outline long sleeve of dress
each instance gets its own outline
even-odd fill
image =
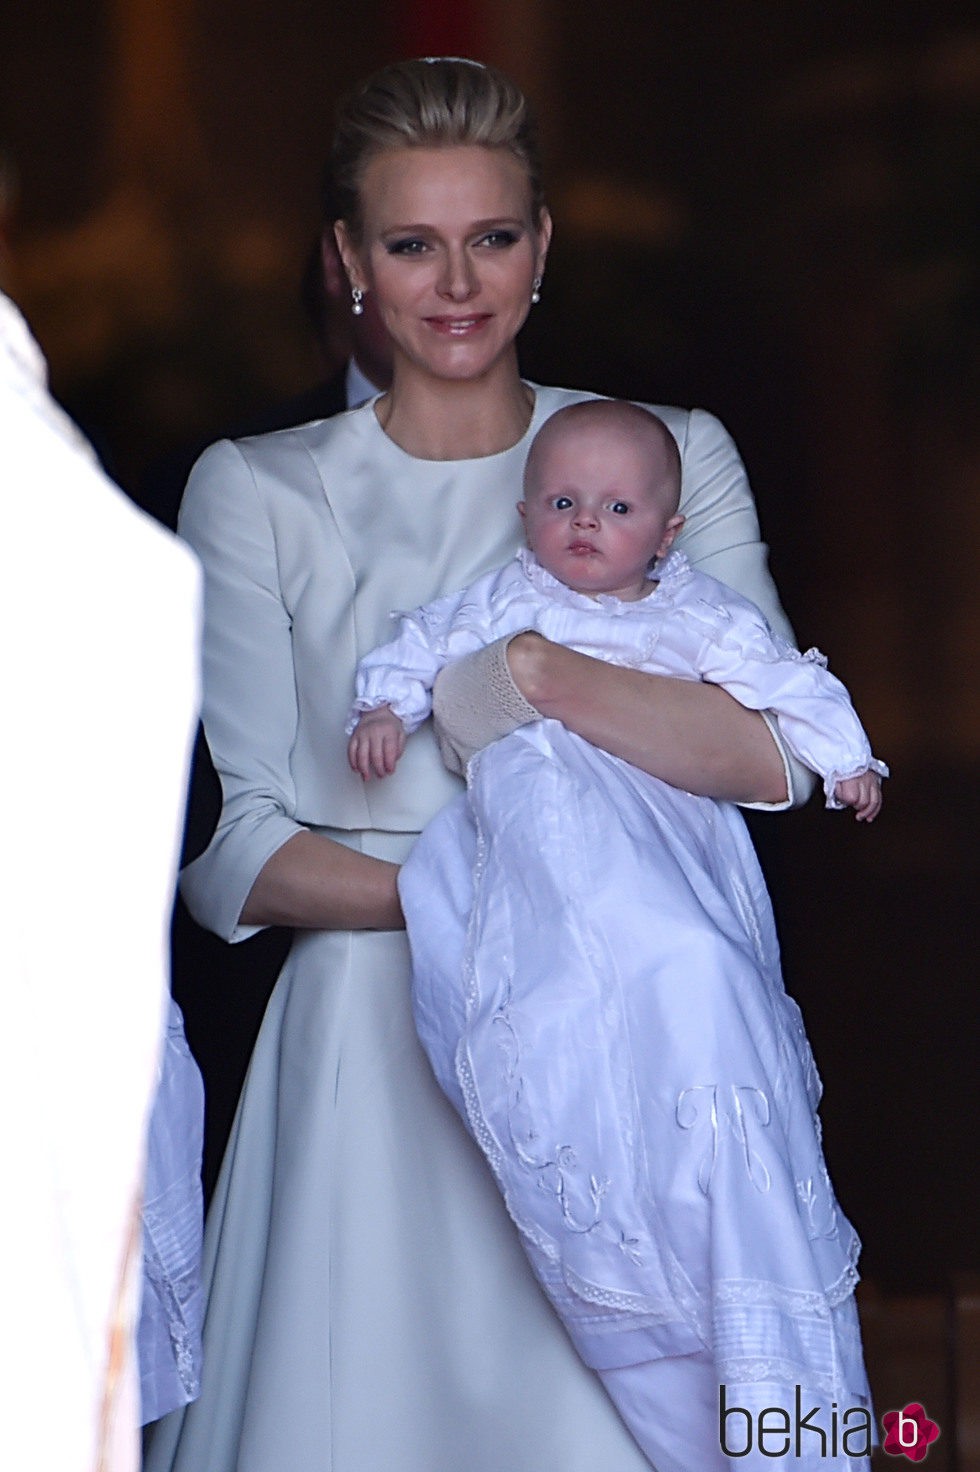
[[[303,826],[295,820],[296,798],[287,758],[296,729],[297,705],[291,646],[291,620],[281,597],[272,531],[246,460],[234,444],[225,440],[207,450],[194,467],[182,504],[179,533],[198,553],[205,570],[205,614],[203,719],[216,768],[222,775],[224,805],[219,826],[208,849],[182,871],[181,889],[193,917],[229,941],[243,940],[260,928],[239,925],[239,916],[257,875],[271,856]],[[248,711],[247,730],[240,718]]]
[[[730,434],[716,417],[704,410],[693,410],[686,417],[686,429],[681,442],[682,470],[681,510],[687,519],[674,545],[686,554],[691,565],[731,587],[760,608],[773,631],[793,643],[793,631],[781,604],[768,565],[768,547],[761,539],[757,512],[743,461]]]

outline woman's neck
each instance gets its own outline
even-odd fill
[[[447,460],[478,458],[508,450],[522,438],[529,426],[535,398],[519,377],[515,359],[495,366],[493,372],[480,379],[458,382],[396,369],[393,386],[377,403],[375,412],[383,431],[406,452],[420,459]]]

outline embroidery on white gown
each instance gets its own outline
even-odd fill
[[[820,1086],[798,1009],[782,986],[771,908],[745,826],[735,809],[676,791],[583,742],[555,722],[542,722],[503,739],[471,762],[468,792],[429,825],[402,871],[401,888],[413,950],[415,1019],[435,1072],[487,1156],[532,1264],[587,1363],[599,1369],[711,1348],[720,1377],[731,1383],[774,1380],[842,1398],[867,1395],[853,1300],[859,1242],[835,1201],[822,1157],[815,1115]]]

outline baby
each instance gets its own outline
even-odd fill
[[[426,826],[401,870],[398,884],[412,952],[412,1001],[417,1030],[439,1082],[488,1160],[532,1267],[585,1362],[596,1370],[640,1446],[656,1466],[663,1418],[703,1472],[731,1466],[719,1450],[717,1424],[726,1407],[791,1418],[804,1396],[808,1416],[825,1423],[847,1406],[849,1437],[840,1466],[867,1469],[872,1421],[853,1292],[859,1240],[836,1202],[819,1143],[819,1079],[796,1005],[783,989],[772,909],[746,827],[735,806],[679,791],[582,739],[558,721],[532,720],[478,752],[467,764],[467,789]],[[774,716],[786,746],[823,778],[828,806],[850,806],[862,822],[878,815],[884,766],[875,759],[846,692],[816,651],[803,655],[773,635],[757,608],[671,550],[680,528],[678,448],[662,422],[638,406],[591,400],[555,413],[532,443],[520,506],[529,545],[508,566],[402,618],[398,637],[360,662],[348,732],[350,765],[365,779],[393,772],[410,733],[428,716],[433,680],[445,663],[526,628],[597,658],[676,677],[717,682],[745,705]],[[698,1394],[672,1390],[679,1364]]]
[[[692,568],[680,553],[664,560],[685,518],[678,514],[681,460],[673,437],[657,417],[633,404],[597,399],[571,406],[549,418],[534,440],[526,464],[523,501],[518,503],[529,549],[504,568],[403,618],[399,638],[373,651],[359,664],[354,710],[348,723],[350,764],[365,779],[393,773],[408,736],[431,713],[431,686],[444,664],[506,635],[529,629],[598,657],[660,673],[721,684],[744,705],[774,714],[786,744],[802,762],[823,777],[829,806],[854,808],[858,820],[872,821],[880,810],[883,764],[875,761],[843,686],[827,672],[816,649],[803,655],[772,636],[759,610],[731,590]]]

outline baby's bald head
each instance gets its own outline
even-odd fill
[[[637,467],[648,487],[657,494],[669,515],[676,512],[680,500],[681,462],[676,441],[661,419],[651,412],[627,401],[595,399],[576,403],[558,411],[547,420],[533,441],[524,471],[524,493],[526,501],[540,489],[544,480],[550,452],[559,444],[566,445],[579,438],[599,444],[606,440],[620,448],[632,446]]]

